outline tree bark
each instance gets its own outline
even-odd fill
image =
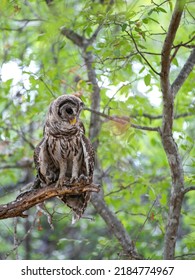
[[[181,159],[177,145],[173,137],[173,133],[172,128],[173,128],[174,112],[174,101],[175,95],[178,91],[192,70],[195,62],[195,54],[194,49],[192,52],[184,66],[181,70],[178,76],[172,85],[170,85],[170,76],[171,56],[171,52],[173,44],[174,39],[176,35],[180,22],[186,1],[182,1],[178,0],[176,3],[164,43],[162,51],[161,70],[161,86],[163,97],[163,115],[161,131],[161,137],[163,145],[167,158],[170,168],[171,175],[172,179],[172,185],[170,197],[168,218],[166,228],[164,248],[164,259],[174,259],[176,241],[182,204],[183,197],[184,191],[184,173]]]

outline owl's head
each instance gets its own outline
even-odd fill
[[[81,99],[73,95],[62,95],[52,102],[52,103],[49,110],[49,114],[56,118],[55,119],[69,123],[70,125],[74,125],[76,124],[79,117],[81,111],[84,106],[84,104]]]

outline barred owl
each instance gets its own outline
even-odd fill
[[[89,140],[85,135],[84,125],[79,118],[79,116],[84,104],[79,98],[73,95],[62,95],[51,103],[47,114],[44,129],[44,136],[42,140],[35,149],[34,156],[35,165],[37,170],[38,176],[42,186],[50,185],[55,182],[57,186],[63,186],[64,183],[70,184],[79,181],[77,182],[91,183],[93,179],[94,161],[94,151]],[[65,195],[59,198],[73,210],[73,223],[81,217],[85,210],[91,194],[88,192],[76,195]]]

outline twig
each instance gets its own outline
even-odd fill
[[[44,84],[47,89],[51,94],[54,98],[56,98],[55,94],[53,92],[49,87],[42,77],[39,77],[39,80]]]
[[[135,40],[133,36],[132,32],[125,31],[127,32],[127,33],[131,38],[134,44],[136,50],[144,60],[154,73],[160,76],[160,73],[157,71],[155,69],[150,63],[139,49]]]
[[[146,218],[144,222],[141,226],[139,231],[135,239],[134,240],[135,244],[136,242],[137,241],[139,236],[143,229],[146,223],[150,217],[150,214],[154,206],[159,198],[158,195],[155,200],[153,202],[152,206],[150,208]]]
[[[125,87],[130,85],[137,80],[137,78],[132,81],[121,85],[112,96],[109,100],[104,107],[103,113],[104,112],[106,108],[107,108],[109,104],[120,91],[121,90]]]
[[[112,191],[104,195],[104,197],[108,196],[112,194],[118,193],[129,188],[131,188],[131,186],[138,183],[138,181],[135,181],[131,183],[126,186],[120,186],[119,189],[118,189],[114,191]]]
[[[18,240],[17,239],[17,244],[15,245],[14,246],[12,250],[5,254],[4,258],[2,259],[7,259],[10,255],[11,254],[17,250],[18,248],[24,241],[34,228],[37,218],[38,210],[37,210],[34,217],[31,227],[25,232],[25,234],[22,239]]]
[[[193,45],[189,45],[189,43],[191,43],[194,39],[195,41],[195,36],[193,36],[190,40],[184,43],[180,42],[182,43],[176,45],[172,47],[173,49],[176,48],[176,49],[181,47],[185,47],[190,48],[195,46]]]
[[[162,119],[163,116],[161,115],[152,115],[145,113],[141,114],[143,115],[137,115],[139,114],[134,115],[130,115],[130,118],[134,118],[141,117],[148,118],[149,120],[153,120]],[[182,113],[174,116],[174,119],[185,118],[183,117],[193,116],[195,115],[195,111],[194,113],[188,112],[186,113]]]

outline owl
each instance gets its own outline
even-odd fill
[[[50,104],[45,123],[43,135],[43,138],[35,149],[34,156],[35,165],[37,170],[37,176],[41,183],[42,188],[56,182],[56,186],[61,187],[65,184],[70,185],[76,182],[80,182],[88,184],[92,183],[93,179],[94,163],[94,150],[89,140],[85,135],[84,125],[79,118],[80,113],[84,105],[80,98],[73,95],[61,95]],[[73,213],[73,217],[72,221],[73,223],[81,217],[85,210],[90,199],[90,192],[86,192],[76,195],[65,195],[60,198],[66,205],[72,209]]]

